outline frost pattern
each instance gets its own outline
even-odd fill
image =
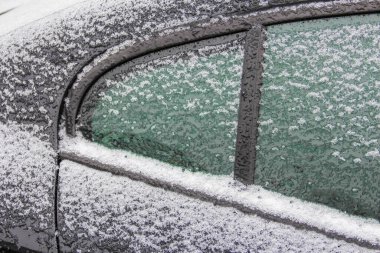
[[[273,222],[251,215],[247,215],[232,208],[226,208],[218,206],[159,188],[154,187],[122,177],[98,171],[67,161],[62,161],[60,172],[60,206],[61,248],[62,252],[104,252],[109,250],[115,252],[288,252],[376,252],[341,241],[330,239],[314,232],[294,229],[294,227]]]
[[[85,134],[89,133],[94,141],[112,148],[120,148],[160,160],[195,171],[202,171],[215,174],[230,174],[233,169],[240,85],[243,57],[242,38],[222,45],[208,46],[195,50],[188,50],[131,67],[127,64],[113,71],[95,85],[83,106],[82,115],[84,119],[81,129]]]
[[[311,21],[268,27],[265,57],[265,66],[260,113],[260,122],[273,122],[269,124],[260,124],[258,143],[259,147],[257,159],[256,183],[273,190],[292,196],[328,205],[351,213],[380,219],[380,180],[379,137],[380,119],[378,111],[380,106],[380,14]]]

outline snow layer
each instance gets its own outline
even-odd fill
[[[255,183],[277,192],[311,201],[322,203],[355,214],[380,219],[380,161],[376,156],[376,152],[379,147],[380,121],[376,117],[380,103],[380,94],[378,90],[380,81],[380,14],[369,14],[283,24],[268,27],[264,58],[265,58],[262,92],[260,104],[260,120],[272,124],[260,124],[257,143],[260,147],[256,157]]]
[[[40,251],[47,251],[53,244],[52,240],[54,232],[53,205],[54,201],[54,177],[56,168],[54,159],[55,153],[48,142],[42,141],[33,134],[39,130],[36,126],[23,126],[11,123],[5,124],[0,124],[0,206],[0,241],[4,241],[16,244],[20,246]]]
[[[111,148],[117,148],[124,149],[176,165],[192,171],[206,171],[212,174],[230,174],[233,168],[239,100],[240,83],[243,63],[243,43],[245,38],[244,34],[228,36],[231,42],[194,49],[189,46],[175,47],[180,51],[172,55],[166,55],[168,51],[160,52],[161,58],[135,65],[131,61],[107,73],[92,86],[82,104],[79,123],[80,130],[88,139]],[[85,135],[90,132],[90,136]]]
[[[337,210],[313,203],[305,202],[295,198],[283,196],[283,195],[265,190],[262,187],[253,185],[247,187],[233,180],[232,176],[217,176],[194,172],[184,171],[179,167],[175,167],[165,163],[152,159],[136,155],[126,151],[116,150],[112,150],[86,140],[82,138],[70,138],[66,137],[62,142],[61,151],[78,154],[77,155],[99,161],[104,164],[117,166],[122,170],[139,174],[154,180],[158,180],[183,187],[184,189],[203,193],[216,199],[239,203],[244,206],[286,219],[308,224],[326,231],[343,235],[350,238],[354,237],[363,240],[368,241],[376,245],[380,245],[380,223],[376,220],[351,216]]]
[[[50,151],[42,148],[36,153],[28,147],[33,143],[39,143],[48,148],[47,139],[55,145],[59,109],[65,91],[80,70],[95,58],[100,56],[108,49],[122,44],[129,45],[142,41],[176,26],[188,24],[195,20],[216,20],[222,15],[238,14],[253,12],[268,2],[267,7],[284,3],[304,2],[301,0],[264,1],[238,0],[192,0],[188,1],[164,0],[138,0],[134,1],[116,0],[92,0],[78,5],[0,36],[0,122],[16,121],[21,124],[35,125],[35,131],[39,138],[32,137],[22,129],[5,127],[3,137],[6,141],[2,143],[4,161],[9,161],[10,154],[6,150],[14,150],[14,159],[8,164],[2,164],[0,182],[15,182],[7,188],[1,188],[6,205],[0,206],[0,210],[6,210],[8,219],[7,224],[18,224],[26,228],[31,221],[37,229],[43,223],[34,218],[51,220],[51,207],[31,209],[29,215],[25,214],[18,219],[18,199],[26,205],[32,206],[30,201],[38,198],[39,202],[46,203],[52,191],[54,164],[53,154],[47,155]],[[37,241],[50,247],[40,235],[51,229],[44,229],[35,239],[23,232],[24,238],[14,235],[1,225],[0,235],[4,234],[13,241],[18,237],[24,246],[27,241]],[[79,187],[70,189],[71,193],[67,192],[66,199],[77,196],[83,189]],[[69,237],[78,234],[82,229],[77,230],[65,235]],[[27,182],[26,191],[19,191],[17,187],[21,187]],[[84,249],[89,242],[82,240],[80,246]],[[22,138],[12,138],[17,133],[23,133]],[[71,202],[74,209],[79,202]],[[339,2],[351,2],[348,0],[343,0]],[[112,240],[119,241],[116,236]],[[25,168],[19,165],[25,163]],[[7,179],[11,174],[13,179]],[[11,191],[18,192],[17,196]],[[99,228],[103,233],[107,231]],[[374,233],[369,231],[370,237]],[[83,217],[78,213],[78,217]]]
[[[66,160],[61,163],[60,176],[60,204],[59,209],[61,233],[61,240],[64,244],[63,251],[80,252],[147,252],[346,252],[375,252],[345,242],[327,238],[317,233],[303,230],[298,230],[291,226],[268,221],[259,217],[244,214],[232,208],[219,207],[209,203],[134,181],[124,177],[116,176],[106,172],[101,172]]]
[[[75,4],[81,2],[86,1],[84,0],[22,0],[0,0],[0,13],[10,10],[10,11],[0,16],[0,36],[18,28],[32,22]]]
[[[196,0],[181,2],[174,0],[137,0],[133,1],[117,0],[104,1],[94,0],[78,4],[73,7],[27,25],[21,29],[14,30],[0,37],[0,81],[2,85],[0,89],[0,121],[10,120],[29,123],[34,122],[41,126],[44,133],[49,133],[51,142],[56,143],[55,135],[58,119],[58,110],[61,104],[65,91],[80,70],[95,58],[101,55],[108,49],[124,43],[130,45],[147,40],[154,34],[182,25],[188,24],[195,21],[205,20],[222,14],[241,13],[260,7],[259,1],[242,1]]]

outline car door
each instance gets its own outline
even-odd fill
[[[378,45],[379,14],[370,14],[279,24],[287,20],[285,12],[279,13],[277,20],[264,15],[252,18],[254,24],[250,27],[226,26],[230,34],[212,38],[184,39],[180,46],[163,49],[159,38],[157,51],[128,59],[123,50],[108,57],[102,69],[102,64],[95,66],[90,78],[75,84],[69,94],[65,119],[67,135],[61,141],[60,195],[58,208],[61,231],[60,240],[63,252],[87,247],[93,251],[111,250],[116,251],[248,251],[266,245],[263,249],[278,250],[309,247],[314,250],[335,242],[330,250],[359,250],[347,242],[370,248],[378,248],[378,177],[376,154],[376,127],[376,120],[368,120],[376,113],[371,107],[376,106],[376,86],[379,79],[378,57],[372,57]],[[351,10],[341,5],[334,14],[320,10],[320,17],[347,13]],[[353,107],[362,101],[355,114]],[[300,20],[307,14],[298,14]],[[230,33],[242,29],[246,32]],[[259,243],[249,238],[258,238]],[[186,33],[173,36],[177,38]]]

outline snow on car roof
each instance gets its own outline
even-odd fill
[[[77,3],[87,1],[85,0],[53,0],[55,1],[47,0],[0,0],[0,36],[20,27],[54,13],[61,10],[71,6]]]

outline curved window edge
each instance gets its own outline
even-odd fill
[[[215,17],[216,20],[204,20],[183,26],[177,27],[176,31],[162,31],[158,34],[152,34],[152,37],[134,45],[129,45],[122,48],[104,58],[100,57],[100,59],[89,71],[82,73],[82,77],[76,80],[69,86],[66,98],[70,101],[68,104],[62,103],[66,110],[66,133],[72,136],[76,136],[75,127],[76,120],[82,100],[89,88],[104,74],[114,68],[124,63],[151,53],[172,47],[202,40],[205,40],[230,34],[249,31],[252,27],[258,24],[265,26],[287,22],[300,21],[308,19],[312,19],[371,13],[380,11],[380,3],[362,0],[354,3],[334,2],[318,2],[325,4],[321,5],[316,2],[302,4],[288,7],[273,7],[262,11],[252,12],[248,14],[236,16],[223,16]],[[88,66],[85,66],[81,69],[83,70]]]
[[[262,34],[265,27],[267,25],[311,19],[324,18],[351,15],[375,13],[380,12],[380,4],[376,2],[359,1],[354,3],[331,2],[322,7],[315,4],[303,4],[294,9],[278,7],[276,11],[270,9],[260,12],[248,14],[243,17],[228,17],[228,21],[223,21],[223,17],[217,22],[212,24],[203,22],[182,32],[176,32],[156,38],[151,41],[128,47],[112,55],[86,73],[77,83],[76,87],[70,87],[68,95],[70,102],[66,108],[66,133],[70,136],[75,136],[75,124],[81,103],[88,90],[96,81],[101,76],[108,71],[119,65],[152,52],[167,48],[201,40],[239,32],[249,31],[253,25],[256,30],[248,33]],[[232,206],[244,212],[258,215],[265,218],[292,225],[299,228],[311,230],[321,233],[333,238],[339,239],[372,249],[380,249],[380,244],[376,244],[362,239],[354,238],[327,230],[321,230],[306,223],[271,216],[264,212],[253,210],[249,210],[244,206],[239,207],[235,202],[231,201],[226,203],[225,201],[206,197],[205,200],[224,206]],[[246,184],[251,184],[253,180],[254,167],[254,153],[254,143],[250,143],[249,148],[248,165],[242,169],[240,167],[238,173],[235,165],[235,178],[240,181]],[[60,159],[68,159],[99,169],[99,165],[91,164],[83,157],[75,157],[73,154],[61,152]],[[164,185],[157,185],[157,186],[180,192],[181,186],[177,189]],[[201,193],[195,192],[190,195],[193,197],[202,196]],[[148,178],[141,181],[149,183],[155,181]],[[258,69],[256,76],[260,77],[262,70]],[[247,68],[243,66],[243,75],[246,75]],[[260,79],[256,79],[256,86],[260,84]],[[259,99],[251,100],[258,105]],[[257,119],[250,124],[257,125]],[[254,82],[254,78],[250,77],[250,82]],[[241,120],[239,115],[239,125],[241,125]],[[250,136],[254,136],[255,131],[253,131]],[[256,52],[261,53],[258,47]],[[252,142],[252,137],[247,139]],[[261,57],[258,62],[262,61]],[[236,160],[239,159],[237,154]],[[257,33],[259,29],[261,33]],[[132,178],[131,176],[123,175]]]

